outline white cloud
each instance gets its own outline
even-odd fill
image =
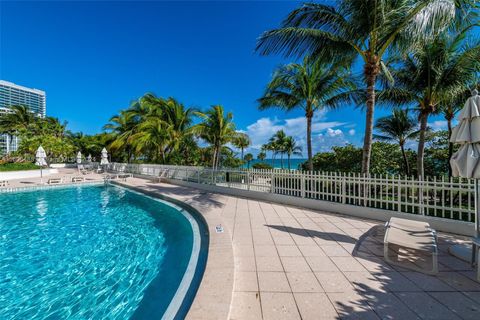
[[[270,138],[279,130],[284,130],[286,134],[294,137],[297,142],[303,149],[303,157],[306,157],[307,152],[306,141],[306,121],[305,117],[301,117],[282,119],[276,118],[264,117],[247,126],[246,130],[238,130],[248,134],[252,142],[249,152],[257,153],[263,144],[267,143]],[[312,143],[314,152],[328,150],[334,145],[343,145],[348,142],[343,132],[340,128],[349,124],[349,123],[337,121],[326,121],[326,112],[318,112],[314,117],[312,123]]]
[[[356,132],[355,129],[351,129],[348,131],[349,135],[354,136]]]
[[[428,125],[433,131],[446,130],[447,128],[448,122],[445,120],[437,120],[430,123],[428,123]]]

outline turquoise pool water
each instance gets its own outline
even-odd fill
[[[172,311],[170,304],[177,291],[177,307],[181,306],[177,319],[188,309],[184,302],[192,299],[192,288],[185,287],[184,275],[187,269],[192,270],[192,252],[199,249],[191,216],[170,205],[118,187],[99,185],[49,189],[0,194],[0,319],[161,319],[164,314]],[[190,296],[181,297],[189,291]]]

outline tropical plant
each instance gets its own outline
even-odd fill
[[[257,155],[257,159],[261,161],[262,163],[266,158],[266,152],[262,150],[263,151],[260,151]]]
[[[418,127],[416,119],[409,116],[409,110],[394,109],[392,115],[381,118],[376,121],[375,128],[382,134],[375,134],[374,137],[379,140],[388,141],[393,141],[397,142],[401,150],[404,166],[405,173],[408,177],[411,173],[411,172],[405,149],[406,142],[415,138],[418,134]]]
[[[291,164],[290,160],[292,155],[297,155],[301,156],[302,154],[302,147],[298,145],[297,146],[295,139],[291,136],[289,136],[285,138],[283,146],[284,147],[283,151],[287,154],[288,162],[288,167],[289,171],[291,168]]]
[[[413,106],[417,111],[420,124],[419,138],[417,156],[417,170],[420,178],[424,178],[424,155],[426,135],[429,116],[440,111],[442,106],[452,102],[457,97],[461,96],[475,79],[476,74],[480,68],[480,41],[470,42],[464,42],[465,33],[461,32],[453,35],[446,33],[436,37],[432,40],[425,42],[417,47],[408,54],[400,67],[392,71],[395,82],[395,87],[387,88],[380,93],[379,99],[395,105],[402,105]]]
[[[233,145],[241,150],[241,159],[244,159],[244,151],[251,143],[249,136],[247,134],[239,132],[233,142]]]
[[[109,151],[116,152],[121,152],[125,151],[127,156],[126,157],[127,162],[130,162],[132,158],[134,149],[131,138],[134,134],[139,121],[135,117],[132,113],[128,111],[120,111],[120,113],[110,118],[109,123],[102,127],[109,132],[116,138],[112,141],[109,146]]]
[[[312,120],[316,111],[325,108],[335,108],[339,106],[339,95],[343,93],[347,90],[353,89],[353,84],[348,79],[348,71],[339,64],[325,64],[308,57],[304,57],[302,64],[294,63],[279,67],[275,72],[262,97],[258,99],[259,105],[259,109],[263,110],[268,108],[275,107],[288,111],[296,109],[304,109],[307,125],[306,135],[307,139],[308,159],[308,169],[313,171],[312,156],[312,144],[311,140],[312,130]]]
[[[287,136],[283,130],[278,130],[271,138],[271,142],[275,149],[275,152],[280,154],[281,163],[281,167],[283,170],[283,159],[285,151],[285,145]]]
[[[362,161],[362,173],[369,174],[370,164],[377,77],[381,73],[390,78],[388,70],[383,61],[390,48],[403,49],[417,40],[437,33],[456,16],[455,4],[474,3],[469,0],[385,0],[381,1],[359,0],[340,0],[335,6],[313,3],[307,3],[290,13],[279,28],[265,32],[258,41],[256,50],[265,55],[276,53],[283,53],[288,56],[297,56],[308,55],[327,61],[331,61],[337,59],[348,60],[353,63],[355,57],[360,56],[362,60],[364,69],[364,81],[366,85],[366,122]],[[309,160],[312,153],[309,149]],[[309,166],[311,170],[311,160]]]
[[[212,167],[214,170],[219,167],[220,159],[220,154],[221,150],[226,144],[231,143],[236,139],[237,135],[233,121],[233,115],[231,112],[225,113],[224,108],[220,105],[215,105],[205,112],[196,112],[202,121],[193,127],[193,132],[197,135],[212,147]]]
[[[253,159],[253,155],[251,153],[247,153],[247,155],[246,153],[243,159],[247,162],[247,167],[250,168],[250,163]]]

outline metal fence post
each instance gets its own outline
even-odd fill
[[[305,173],[303,172],[299,173],[301,174],[301,180],[300,178],[301,186],[301,197],[304,198],[305,198],[306,194],[305,196]]]
[[[341,196],[342,194],[342,203],[345,204],[346,202],[346,180],[345,173],[342,174]]]
[[[247,178],[246,176],[247,180],[247,190],[250,190],[250,172],[248,169],[247,174]]]
[[[275,176],[274,169],[272,169],[271,178],[271,188],[270,193],[275,193],[275,185],[274,187],[275,181]]]

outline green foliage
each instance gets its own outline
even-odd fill
[[[0,164],[0,172],[11,171],[31,170],[39,169],[40,167],[36,165],[33,163],[3,163],[5,164]]]
[[[261,162],[256,162],[258,163],[254,163],[252,166],[253,169],[273,169],[273,167],[267,163]]]

